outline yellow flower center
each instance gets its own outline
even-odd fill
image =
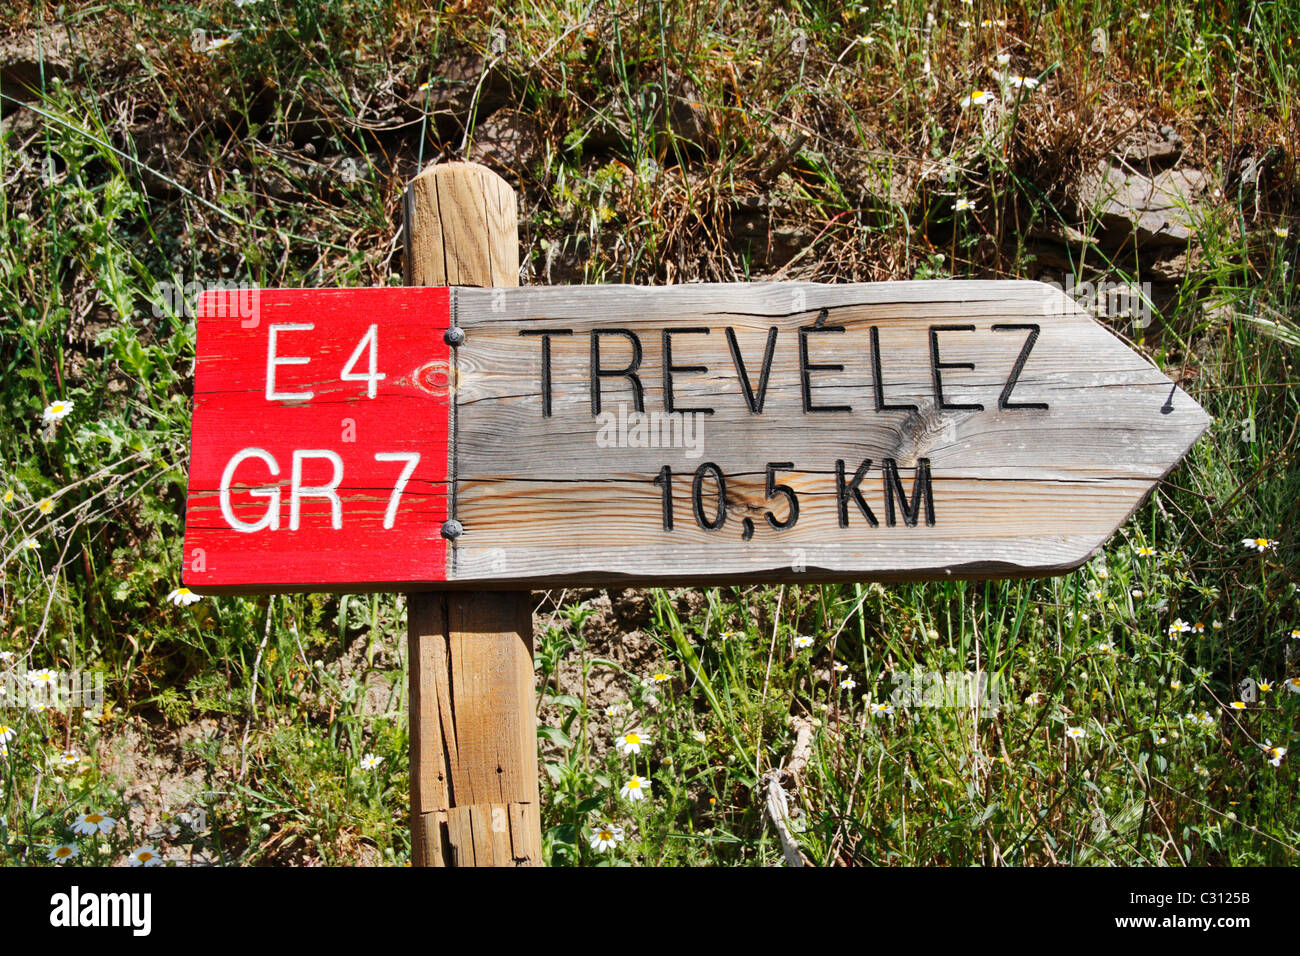
[[[148,852],[141,852],[138,857],[142,862],[147,862],[153,858],[153,854]]]
[[[641,783],[638,778],[634,778],[629,781],[627,785],[630,790],[640,789]]]
[[[605,842],[612,841],[614,834],[610,830],[601,830],[599,834],[600,840]]]
[[[56,856],[60,858],[65,858],[71,855],[72,851],[70,847],[65,846],[63,847],[59,847],[56,851]]]
[[[41,514],[47,514],[53,509],[53,502],[48,498],[42,500],[38,505],[38,509]]]
[[[93,824],[98,824],[105,818],[101,815],[93,813],[85,816],[86,822]]]
[[[640,744],[641,740],[638,734],[634,733],[629,733],[624,738],[626,743],[630,745]]]
[[[1256,546],[1262,548],[1267,546],[1269,542],[1267,538],[1256,538],[1255,541]]]

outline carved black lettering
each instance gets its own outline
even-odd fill
[[[663,371],[663,398],[666,412],[696,413],[710,415],[715,413],[712,407],[675,407],[672,376],[674,372],[686,372],[703,373],[708,371],[707,366],[701,365],[674,365],[672,361],[672,343],[671,336],[675,334],[709,334],[711,329],[703,327],[673,329],[663,328],[662,333]]]
[[[523,336],[541,336],[541,380],[543,417],[552,417],[552,381],[551,370],[552,366],[550,336],[555,335],[573,335],[573,329],[546,329],[542,330],[521,330],[519,334]]]
[[[742,386],[747,405],[752,414],[762,414],[778,333],[778,327],[772,326],[769,331],[756,394],[752,388],[746,367],[740,353],[735,333],[733,327],[726,327],[725,332],[737,374]]]
[[[644,389],[637,371],[642,361],[642,347],[639,337],[629,329],[593,329],[590,333],[590,382],[591,408],[593,416],[601,412],[601,378],[627,378],[633,385],[635,411],[644,412]],[[632,344],[632,357],[628,365],[620,369],[606,369],[601,366],[600,341],[603,336],[625,336]]]
[[[999,409],[1045,409],[1049,407],[1047,403],[1035,402],[1020,403],[1010,401],[1010,397],[1032,349],[1042,329],[1038,324],[996,324],[990,327],[994,331],[1028,331],[1029,333],[999,396],[998,403]]]
[[[817,406],[812,404],[811,371],[843,371],[843,364],[814,364],[809,361],[808,338],[809,334],[832,333],[841,333],[845,331],[844,326],[827,326],[822,324],[829,312],[824,308],[813,326],[800,327],[798,331],[799,339],[799,353],[803,411],[807,413],[818,412],[851,412],[851,406],[842,405]]]
[[[726,491],[725,478],[721,469],[715,462],[705,462],[698,467],[694,476],[692,490],[692,504],[696,522],[702,529],[712,531],[720,530],[726,522]],[[712,475],[716,486],[717,498],[717,506],[715,515],[711,520],[706,516],[703,501],[703,482],[706,475]]]
[[[777,470],[791,470],[795,467],[792,462],[769,462],[766,466],[766,483],[765,494],[768,501],[780,494],[787,499],[787,517],[779,521],[771,511],[767,511],[765,517],[771,527],[777,530],[785,530],[793,527],[798,520],[800,508],[796,492],[790,486],[775,482],[775,474]]]
[[[896,526],[895,498],[903,514],[906,526],[915,527],[922,505],[926,509],[926,526],[933,526],[935,522],[932,485],[929,459],[919,458],[914,480],[911,501],[907,499],[895,459],[885,458],[882,467],[887,527]]]
[[[670,465],[664,465],[652,483],[662,488],[662,526],[665,531],[673,531],[672,494],[672,473]]]
[[[932,378],[936,402],[940,409],[983,411],[984,405],[977,403],[947,403],[943,395],[941,369],[957,369],[974,370],[974,364],[965,362],[947,363],[941,361],[939,355],[938,331],[975,331],[974,325],[947,325],[945,326],[931,326],[929,330]]]
[[[878,328],[873,325],[870,329],[871,352],[873,375],[873,387],[875,410],[879,412],[883,410],[917,410],[917,406],[911,403],[887,404],[884,399],[884,390],[881,353]]]
[[[851,481],[846,482],[845,473],[845,464],[843,460],[836,460],[836,477],[839,526],[845,528],[849,526],[848,502],[852,499],[871,527],[878,527],[878,520],[863,497],[859,487],[871,465],[871,459],[864,459],[857,469]]]

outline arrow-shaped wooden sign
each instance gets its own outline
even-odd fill
[[[395,288],[208,293],[200,305],[185,567],[186,584],[205,591],[340,590],[436,587],[1022,576],[1059,573],[1081,564],[1102,545],[1208,426],[1208,416],[1189,396],[1054,287],[1022,281],[920,281],[837,285],[790,283],[657,287]]]

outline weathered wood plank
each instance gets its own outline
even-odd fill
[[[465,530],[453,547],[447,576],[453,581],[561,583],[844,579],[1055,573],[1080,564],[1122,522],[1208,425],[1208,418],[1194,401],[1061,293],[1040,283],[944,281],[832,286],[807,284],[519,289],[503,294],[457,289],[454,311],[467,339],[457,350],[456,516]],[[894,467],[909,501],[922,462],[930,477],[935,522],[887,522],[887,467]],[[701,493],[707,524],[716,523],[717,473],[726,483],[726,513],[716,531],[704,528],[693,512],[694,474],[709,462]],[[875,528],[850,493],[847,528],[840,522],[837,461],[849,484],[865,459],[872,463],[858,487]],[[790,520],[786,496],[767,494],[767,463],[788,463],[773,473],[799,499],[799,519],[787,529],[772,526]],[[664,528],[660,473],[672,469],[672,528]]]
[[[523,851],[510,853],[509,807],[532,806],[537,821],[538,775],[533,682],[531,605],[527,591],[411,594],[407,642],[411,659],[433,663],[411,673],[413,727],[438,726],[440,739],[428,731],[411,737],[412,803],[429,812],[412,814],[412,846],[431,845],[441,838],[426,831],[447,820],[446,848],[418,859],[425,864],[469,866],[541,865],[540,824],[518,835]],[[513,286],[518,282],[518,243],[515,195],[506,182],[483,166],[458,163],[430,167],[409,185],[406,196],[406,281],[411,284]],[[449,401],[434,412],[451,432],[455,426]],[[454,441],[443,447],[448,475],[454,475]],[[402,517],[429,532],[428,517],[406,513]],[[434,324],[431,336],[442,338],[447,326]],[[441,769],[446,775],[430,785],[429,778]],[[399,428],[410,423],[400,416],[392,424]]]

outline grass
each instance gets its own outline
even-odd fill
[[[163,285],[234,280],[269,286],[398,284],[400,189],[425,162],[476,154],[508,110],[526,118],[532,141],[506,168],[520,192],[524,268],[531,283],[1042,277],[1030,234],[1065,227],[1095,237],[1101,224],[1075,203],[1078,179],[1142,119],[1176,127],[1186,141],[1182,163],[1207,169],[1221,193],[1197,222],[1193,269],[1158,281],[1152,324],[1111,323],[1194,395],[1216,420],[1207,436],[1097,558],[1073,574],[1045,580],[536,594],[544,849],[550,864],[777,864],[784,851],[763,803],[773,781],[787,792],[798,853],[815,865],[1294,865],[1300,830],[1294,757],[1271,763],[1266,747],[1294,748],[1300,707],[1296,540],[1296,238],[1300,8],[1285,3],[977,2],[969,5],[692,2],[516,4],[259,0],[245,4],[68,3],[41,45],[30,87],[0,86],[0,562],[0,650],[8,689],[0,764],[0,860],[43,866],[56,846],[75,846],[79,864],[118,864],[145,844],[175,863],[408,863],[405,605],[401,596],[286,596],[170,602],[179,572],[195,327]],[[16,704],[44,669],[101,676],[104,707],[84,713]],[[1072,242],[1067,272],[1126,283],[1157,276],[1151,252]],[[57,13],[41,3],[18,3],[0,32],[22,36]],[[115,820],[95,837],[73,830],[88,810]],[[993,69],[1039,80],[1004,95]],[[995,109],[960,106],[977,89],[994,91]],[[603,851],[590,838],[604,822],[623,829]],[[647,800],[622,796],[631,775],[649,783]],[[620,753],[615,736],[641,735],[640,752]],[[70,401],[70,414],[46,425],[43,410]],[[975,699],[968,675],[979,672],[991,699]]]

